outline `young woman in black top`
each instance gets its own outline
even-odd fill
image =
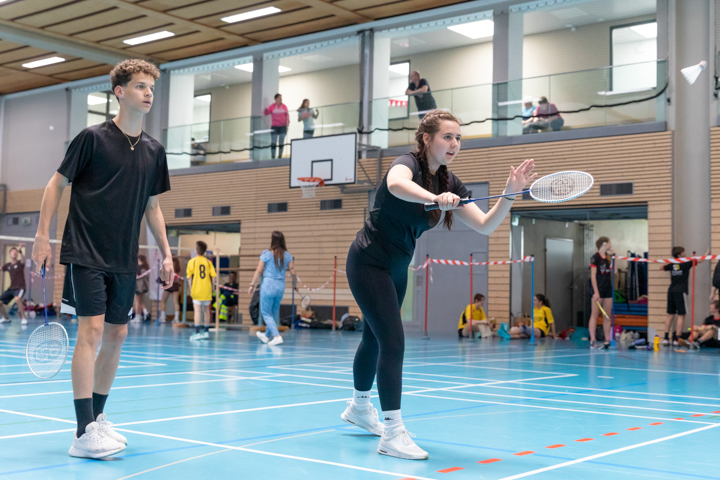
[[[501,198],[488,213],[484,213],[473,203],[457,208],[461,199],[469,196],[462,182],[447,169],[459,152],[461,138],[459,122],[454,116],[436,109],[423,118],[415,134],[416,148],[414,152],[401,156],[394,161],[378,190],[374,207],[350,249],[347,261],[347,274],[350,288],[363,313],[365,325],[354,363],[354,398],[342,415],[342,419],[381,436],[378,453],[408,459],[427,459],[429,455],[413,442],[404,427],[400,413],[404,348],[404,335],[400,312],[407,285],[407,273],[418,236],[439,224],[441,212],[445,212],[443,224],[449,229],[456,217],[481,234],[489,235],[500,225],[510,210],[514,198]],[[526,160],[518,169],[512,168],[504,191],[519,192],[533,177],[534,160]],[[381,423],[369,400],[375,374],[385,423]],[[429,202],[439,203],[440,211],[425,212],[423,205]]]
[[[596,342],[596,335],[597,321],[600,314],[600,309],[597,304],[600,303],[605,312],[611,312],[613,304],[612,271],[612,248],[610,238],[603,236],[597,239],[596,244],[598,251],[592,256],[590,264],[591,272],[590,276],[592,289],[591,311],[591,315],[589,323],[590,343],[590,348],[608,348],[610,345],[610,339],[611,323],[606,319],[603,321],[604,343]]]

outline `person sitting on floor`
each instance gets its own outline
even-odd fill
[[[488,321],[483,308],[485,299],[483,294],[477,293],[473,299],[473,303],[468,305],[463,312],[460,317],[458,325],[458,333],[459,337],[471,338],[473,334],[481,331],[481,322],[483,322],[487,325]],[[472,322],[467,320],[472,319]]]
[[[720,341],[718,341],[718,330],[720,327],[720,301],[715,300],[710,303],[710,314],[704,321],[702,325],[696,326],[693,327],[693,335],[695,346],[710,348],[720,348]],[[689,346],[686,340],[682,339],[678,339],[681,346]]]

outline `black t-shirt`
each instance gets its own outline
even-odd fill
[[[703,324],[705,325],[709,325],[714,326],[720,328],[720,318],[716,319],[712,314],[705,319]]]
[[[408,87],[410,90],[414,90],[422,88],[423,86],[427,86],[428,88],[427,92],[422,94],[419,93],[414,95],[415,100],[418,111],[424,111],[436,109],[436,104],[434,98],[431,93],[429,84],[426,79],[421,79],[416,87],[414,82],[411,82]]]
[[[225,304],[229,306],[238,305],[238,300],[237,296],[238,292],[234,291],[239,289],[239,283],[232,283],[228,282],[223,285],[235,290],[222,290],[221,292],[225,297]]]
[[[438,222],[433,220],[432,212],[425,212],[423,204],[404,201],[390,193],[387,186],[387,173],[376,193],[374,206],[370,211],[363,228],[357,233],[356,243],[362,250],[379,260],[393,264],[397,262],[409,264],[415,250],[416,241],[422,233],[436,226]],[[408,153],[397,158],[391,165],[390,169],[397,165],[406,165],[413,174],[413,181],[422,187],[422,176],[419,162],[413,153]],[[468,192],[464,185],[452,172],[448,172],[449,176],[448,190],[462,198],[468,198]],[[433,192],[439,193],[438,177],[433,174]]]
[[[23,261],[18,261],[14,263],[7,263],[2,266],[2,271],[7,271],[10,276],[11,284],[9,288],[12,290],[24,290],[26,286],[24,268],[25,266]]]
[[[169,176],[165,151],[160,143],[144,132],[132,151],[129,141],[113,120],[102,123],[85,129],[73,139],[58,172],[70,180],[72,187],[69,211],[61,246],[60,260],[63,265],[74,264],[107,272],[118,273],[135,273],[137,266],[138,242],[141,222],[149,198],[170,190]],[[130,137],[134,145],[137,138]]]
[[[712,281],[712,284],[714,288],[720,289],[720,262],[718,262],[715,268]]]
[[[688,293],[688,283],[689,273],[693,264],[692,262],[684,262],[678,264],[676,263],[663,265],[663,270],[671,272],[671,284],[669,288],[669,292]]]
[[[598,253],[595,253],[591,259],[590,265],[597,267],[596,276],[597,285],[599,293],[613,289],[612,288],[611,273],[612,275],[611,261],[608,255],[604,258]]]

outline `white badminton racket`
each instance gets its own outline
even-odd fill
[[[474,198],[462,199],[458,206],[483,200],[513,196],[529,193],[531,198],[537,201],[547,203],[556,203],[568,201],[584,194],[593,186],[594,180],[590,174],[580,171],[565,171],[545,176],[537,180],[531,185],[530,189],[518,192],[479,198]],[[437,203],[426,203],[424,206],[426,211],[437,210],[439,207]]]
[[[310,305],[311,301],[311,297],[308,295],[303,295],[295,286],[295,289],[300,296],[301,298],[301,307],[306,308]]]
[[[67,332],[61,324],[54,322],[49,323],[48,319],[45,284],[46,269],[44,264],[42,268],[43,297],[45,317],[45,323],[33,331],[28,341],[26,349],[26,357],[28,365],[32,373],[39,378],[48,379],[54,377],[63,367],[67,359],[69,348],[69,340]]]

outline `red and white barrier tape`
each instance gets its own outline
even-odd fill
[[[526,255],[523,259],[517,260],[494,261],[484,262],[470,262],[455,260],[433,259],[428,259],[421,265],[415,268],[411,267],[410,269],[415,271],[422,269],[427,268],[428,264],[432,263],[455,266],[468,266],[499,265],[519,263],[532,262],[534,257]]]
[[[616,256],[613,258],[620,260],[625,260],[633,262],[644,263],[652,263],[675,264],[683,263],[688,262],[695,260],[720,260],[720,255],[704,255],[702,256],[680,257],[676,258],[664,259],[649,259],[634,257]]]

